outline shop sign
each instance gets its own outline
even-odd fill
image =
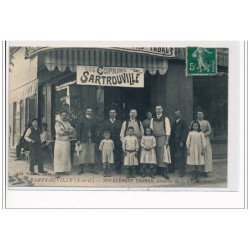
[[[107,87],[123,87],[140,88],[144,88],[144,72],[142,68],[136,68],[114,67],[106,67],[84,66],[77,66],[77,84],[82,85],[94,86]]]
[[[168,57],[174,57],[175,55],[175,49],[172,47],[131,47],[125,48],[117,47],[113,49],[115,49],[123,51],[132,52],[136,52],[144,54],[159,56]]]

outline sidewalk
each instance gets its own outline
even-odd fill
[[[199,182],[193,182],[191,179],[191,173],[187,171],[186,175],[182,178],[178,176],[178,169],[175,173],[169,174],[170,180],[165,180],[162,176],[158,176],[154,179],[148,177],[144,178],[140,176],[136,176],[136,178],[126,178],[126,171],[119,175],[113,171],[112,173],[112,177],[104,177],[100,166],[99,170],[99,174],[92,174],[87,171],[81,175],[77,175],[77,167],[73,167],[72,174],[58,178],[55,178],[52,165],[45,164],[45,169],[49,173],[46,175],[29,175],[29,165],[28,161],[15,161],[15,154],[13,150],[10,150],[9,157],[9,165],[8,169],[9,177],[9,187],[19,187],[30,186],[47,187],[51,186],[56,187],[118,187],[126,188],[157,187],[221,187],[225,188],[227,184],[227,159],[217,159],[213,161],[213,171],[208,178],[201,178]]]

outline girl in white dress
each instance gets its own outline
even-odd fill
[[[134,128],[132,127],[128,127],[128,135],[124,137],[124,138],[122,142],[122,146],[124,154],[124,166],[128,167],[127,168],[127,178],[133,177],[134,179],[135,177],[135,166],[138,166],[138,160],[137,155],[138,157],[139,144],[137,139],[134,135]]]
[[[114,148],[114,144],[113,140],[110,139],[110,132],[108,131],[104,131],[104,139],[100,142],[99,149],[102,153],[102,161],[103,165],[104,177],[111,177],[111,164],[114,164],[114,156],[113,152]]]
[[[154,136],[152,135],[152,131],[150,127],[148,127],[144,130],[146,131],[146,135],[142,137],[141,144],[141,148],[142,146],[141,152],[140,163],[141,163],[143,167],[142,178],[144,178],[146,177],[146,173],[147,165],[150,169],[150,177],[155,179],[153,171],[154,165],[158,164],[157,163],[155,148],[156,146],[156,140]]]
[[[205,153],[206,143],[205,138],[203,132],[201,132],[200,125],[198,121],[193,121],[191,127],[191,128],[186,141],[187,151],[187,164],[192,167],[194,167],[194,179],[196,180],[198,179],[199,169],[201,167],[205,164],[204,153]]]

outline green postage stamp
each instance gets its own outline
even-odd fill
[[[212,48],[192,47],[187,47],[186,52],[186,75],[189,76],[213,76],[217,74],[217,52],[216,48]]]

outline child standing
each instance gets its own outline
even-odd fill
[[[102,160],[104,173],[104,177],[111,177],[111,164],[115,163],[114,162],[114,156],[113,152],[114,148],[114,144],[113,140],[110,139],[110,132],[108,131],[104,131],[104,138],[100,143],[99,150],[102,151]]]
[[[134,128],[132,127],[128,127],[128,135],[124,137],[124,138],[122,142],[122,146],[124,153],[124,166],[128,167],[127,168],[127,178],[131,178],[129,177],[135,178],[135,166],[138,166],[138,159],[137,157],[139,148],[139,144],[137,139],[134,135]]]
[[[51,136],[47,129],[47,123],[42,123],[42,132],[40,136],[41,141],[42,145],[41,147],[42,149],[43,157],[44,161],[45,161],[49,162],[53,160],[52,150],[51,145]]]
[[[199,170],[198,168],[205,164],[204,155],[206,144],[205,138],[203,132],[201,132],[200,126],[199,122],[195,121],[193,121],[191,125],[191,128],[186,141],[187,151],[187,164],[190,166],[195,167],[193,179],[197,180],[198,178]]]
[[[142,178],[145,178],[146,176],[146,170],[148,165],[150,169],[150,177],[155,179],[153,171],[154,165],[158,164],[157,163],[155,149],[156,145],[156,141],[154,136],[152,135],[152,131],[150,127],[146,127],[145,130],[146,134],[147,135],[142,137],[141,144],[142,149],[141,152],[140,163],[144,165],[143,166]]]

